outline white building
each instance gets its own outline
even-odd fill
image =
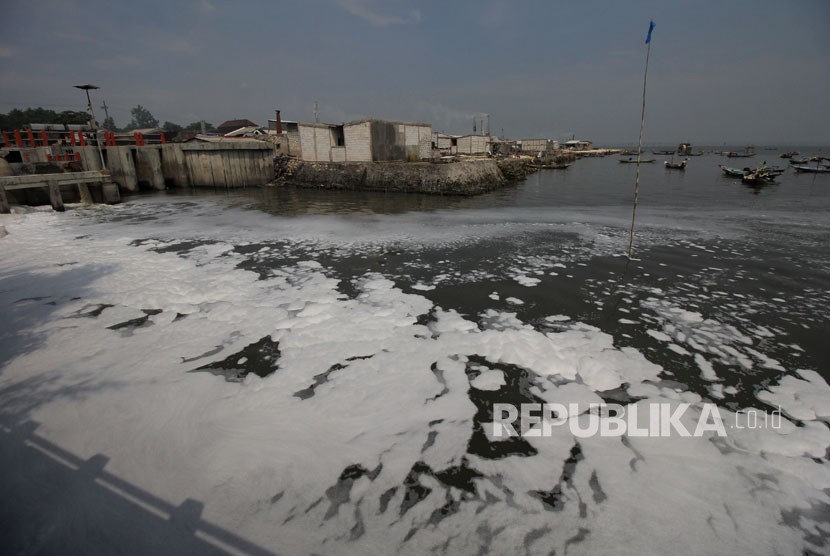
[[[520,150],[524,154],[536,155],[540,152],[544,154],[549,154],[559,149],[559,142],[548,139],[523,139],[516,142]]]
[[[456,138],[457,154],[464,154],[468,155],[483,154],[487,153],[488,144],[492,142],[492,138],[488,136],[478,135],[467,135]]]
[[[371,119],[366,119],[346,123],[341,125],[310,123],[299,123],[299,133],[301,158],[308,161],[347,162],[419,161],[431,158],[432,144],[432,128],[430,124],[424,124]]]
[[[575,150],[589,150],[593,148],[593,145],[591,141],[577,140],[571,140],[564,143],[564,147],[568,149]]]

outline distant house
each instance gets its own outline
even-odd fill
[[[571,140],[564,143],[564,147],[567,149],[576,150],[590,150],[593,148],[593,144],[591,141],[579,140]]]
[[[438,149],[442,155],[454,155],[457,151],[457,142],[458,136],[454,136],[442,133],[434,132],[433,135],[432,144],[433,148]]]
[[[241,128],[246,127],[258,127],[257,124],[247,119],[236,119],[232,120],[229,120],[222,123],[218,126],[216,131],[221,135],[233,132]]]
[[[278,154],[296,157],[301,157],[299,123],[295,121],[285,120],[280,120],[280,133],[277,133],[277,119],[268,119],[268,134],[271,138],[275,146],[275,149]]]
[[[364,119],[343,124],[299,123],[300,152],[303,160],[333,162],[375,162],[398,161],[417,161],[431,158],[432,148],[432,124],[425,124],[372,119]]]
[[[539,153],[550,154],[559,149],[559,142],[548,139],[523,139],[516,142],[522,154],[536,155]]]
[[[224,137],[234,138],[235,137],[250,137],[263,136],[267,134],[265,130],[257,126],[246,126],[225,134],[224,133]]]
[[[455,140],[457,148],[456,149],[457,154],[473,155],[478,154],[486,154],[488,149],[488,145],[492,142],[493,138],[482,135],[466,135],[456,138]]]

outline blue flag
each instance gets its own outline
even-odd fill
[[[655,23],[651,20],[650,23],[646,40],[645,39],[645,44],[649,44],[651,40],[652,32],[655,27]]]

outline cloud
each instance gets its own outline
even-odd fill
[[[141,61],[137,58],[130,56],[116,56],[116,57],[104,59],[98,59],[91,62],[91,65],[95,68],[104,71],[134,67],[142,65]]]
[[[5,46],[0,45],[0,59],[5,59],[12,58],[14,53],[14,51],[11,47]]]
[[[209,13],[213,12],[217,9],[216,8],[214,4],[208,0],[201,0],[200,6],[200,10],[204,13]]]
[[[348,12],[353,15],[363,19],[375,27],[385,27],[391,25],[402,25],[418,23],[421,19],[420,11],[416,10],[410,10],[408,14],[402,15],[385,15],[379,12],[375,3],[370,0],[337,0],[337,3]],[[383,3],[383,7],[388,7],[389,3]]]

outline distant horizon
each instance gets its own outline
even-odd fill
[[[830,149],[830,140],[825,143],[791,142],[776,142],[754,143],[750,141],[717,142],[703,141],[699,142],[684,140],[674,142],[668,141],[643,141],[643,148],[647,149],[677,146],[683,143],[689,143],[694,148],[727,148],[741,150],[747,147],[772,150],[783,148],[809,148]],[[577,140],[591,141],[595,147],[604,148],[637,148],[637,142],[602,142],[594,141],[590,138],[576,135]],[[537,137],[524,136],[520,137],[502,137],[491,129],[490,135],[508,140],[547,139],[563,143],[571,138]],[[41,105],[39,106],[15,106],[4,111],[0,110],[0,114],[5,114],[16,109],[23,111],[27,109],[51,109],[47,106]],[[433,124],[433,132],[445,134],[463,136],[472,134],[471,132],[451,133],[436,129]],[[266,118],[263,126],[251,118],[235,117],[233,119],[248,119],[257,123],[260,127],[267,128],[267,121],[273,117]],[[312,123],[308,120],[295,120],[287,116],[283,121],[298,121],[302,123]],[[217,128],[224,120],[214,122],[205,120]],[[194,122],[172,122],[184,126]],[[390,119],[373,116],[365,116],[365,118]],[[333,124],[340,124],[348,122],[322,122]],[[96,114],[96,118],[99,122],[104,119]],[[51,122],[29,122],[34,123],[53,123]],[[55,110],[56,113],[64,110]],[[65,110],[72,110],[70,107]],[[430,122],[421,122],[431,124]]]

